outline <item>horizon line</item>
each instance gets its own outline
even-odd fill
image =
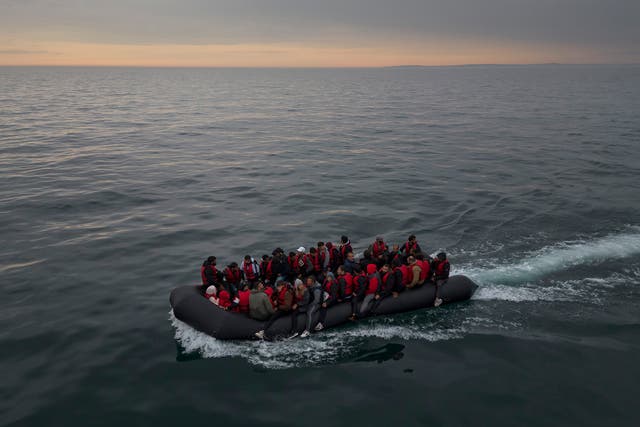
[[[541,63],[480,63],[425,65],[415,64],[386,65],[382,66],[200,66],[178,65],[129,65],[125,64],[115,65],[68,64],[0,64],[0,68],[112,68],[138,68],[161,69],[379,69],[402,68],[444,68],[479,67],[524,66],[639,66],[640,62],[579,63],[543,62]]]

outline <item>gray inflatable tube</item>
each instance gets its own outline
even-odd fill
[[[200,291],[200,286],[183,286],[175,289],[171,292],[170,301],[175,317],[199,331],[203,332],[217,339],[228,340],[255,339],[254,333],[263,329],[266,322],[257,321],[242,313],[225,311],[203,297]],[[435,287],[432,283],[416,289],[406,290],[399,294],[398,298],[388,297],[382,300],[372,315],[388,315],[432,307],[435,299]],[[450,277],[447,283],[440,288],[439,295],[444,304],[462,301],[470,299],[477,288],[476,284],[466,276],[459,275]],[[351,312],[350,302],[344,302],[328,308],[324,324],[325,328],[331,328],[347,322]],[[291,320],[290,315],[277,320],[269,330],[269,335],[275,337],[289,335],[291,326]],[[297,324],[300,332],[305,328],[305,315],[300,313]]]

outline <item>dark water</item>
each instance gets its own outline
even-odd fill
[[[0,350],[0,425],[325,425],[634,425],[640,421],[637,409],[640,337],[640,66],[536,66],[373,70],[205,70],[0,68]],[[398,243],[414,232],[427,250],[447,249],[455,272],[468,274],[482,286],[468,303],[369,321],[286,343],[217,342],[172,318],[167,297],[174,286],[199,282],[199,264],[211,253],[229,262],[249,253],[258,256],[280,245],[288,250],[320,240],[334,240],[346,232],[360,251],[378,234]]]

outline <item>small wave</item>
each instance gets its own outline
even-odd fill
[[[609,235],[601,238],[579,241],[565,242],[544,248],[517,262],[480,268],[463,266],[458,272],[469,276],[481,284],[492,283],[521,283],[538,279],[548,274],[571,267],[592,262],[629,257],[640,253],[640,231],[639,227],[633,227],[633,232]]]
[[[3,265],[0,266],[0,272],[4,272],[12,270],[19,269],[35,265],[43,262],[47,260],[45,259],[41,259],[37,260],[29,261],[26,262],[18,263]]]

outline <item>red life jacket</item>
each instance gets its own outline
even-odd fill
[[[353,277],[353,292],[357,294],[360,294],[362,285],[363,286],[368,286],[368,280],[366,275],[363,271],[361,273]],[[361,282],[362,277],[364,279],[363,283],[358,283]]]
[[[324,254],[321,255],[318,251],[314,254],[310,254],[309,257],[311,260],[315,272],[321,272],[322,270],[324,258]]]
[[[265,273],[265,277],[266,279],[271,281],[272,279],[273,274],[272,269],[272,260],[270,260],[267,265],[266,268]]]
[[[276,304],[273,298],[274,293],[274,289],[270,286],[266,286],[264,290],[265,294],[268,296],[271,303],[274,308],[276,305]]]
[[[411,269],[408,265],[403,264],[400,268],[402,273],[403,283],[405,286],[411,283],[412,279],[412,274],[413,276]]]
[[[350,242],[347,243],[341,246],[340,250],[340,254],[341,254],[343,260],[346,260],[347,258],[347,254],[350,252],[352,252],[352,248]]]
[[[203,285],[207,285],[208,283],[207,281],[205,272],[207,268],[209,268],[213,271],[214,277],[217,277],[217,270],[215,266],[211,265],[206,266],[202,265],[200,270],[201,274],[201,277]]]
[[[334,269],[338,266],[342,264],[342,260],[341,257],[340,252],[337,248],[333,247],[332,246],[329,250],[329,263],[332,269]]]
[[[390,270],[382,276],[381,281],[382,279],[382,287],[385,288],[386,288],[387,284],[389,278],[392,273],[392,271]]]
[[[241,274],[239,269],[234,271],[227,267],[224,271],[224,274],[226,278],[227,282],[228,282],[232,284],[236,284],[240,283],[241,279]]]
[[[417,260],[416,262],[418,263],[421,269],[421,271],[419,279],[420,282],[424,282],[429,276],[430,270],[430,265],[428,261],[424,260]]]
[[[434,269],[434,274],[436,278],[441,279],[448,278],[448,271],[450,267],[449,261],[445,259],[446,260],[437,260]]]
[[[327,293],[331,294],[331,289],[335,283],[335,281],[334,280],[327,279],[324,283],[324,289]]]
[[[407,241],[404,246],[406,256],[407,255],[409,255],[411,250],[416,248],[417,246],[417,241],[412,244],[411,245],[409,241]]]
[[[341,277],[344,279],[345,283],[345,287],[344,294],[345,297],[350,296],[352,295],[354,291],[354,287],[353,285],[354,279],[351,273],[345,272],[345,274]]]
[[[286,287],[288,286],[283,286],[281,290],[278,292],[277,297],[277,305],[278,307],[283,306],[286,304],[286,296],[288,292],[292,292]]]
[[[247,262],[246,260],[242,263],[242,268],[244,272],[246,280],[252,281],[256,280],[257,276],[255,273],[254,264],[252,261]]]
[[[228,291],[224,289],[223,289],[218,293],[219,299],[219,306],[223,308],[227,308],[227,307],[231,306],[232,302],[231,303],[230,295]]]
[[[377,290],[380,283],[380,277],[377,272],[375,264],[367,264],[368,282],[368,286],[366,292],[365,290],[365,295],[376,294]]]
[[[376,258],[380,255],[384,254],[386,246],[384,242],[377,243],[379,241],[375,241],[372,246],[372,254],[374,258]]]
[[[238,294],[239,301],[238,306],[238,311],[244,313],[248,313],[249,311],[249,300],[250,292],[251,291],[248,290],[244,291],[239,291]]]

